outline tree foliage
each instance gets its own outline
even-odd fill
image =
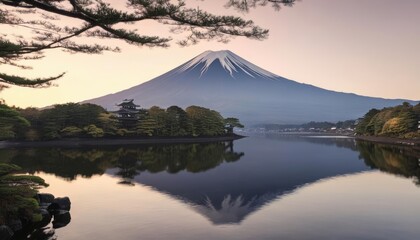
[[[412,107],[409,103],[406,102],[401,105],[395,107],[385,108],[381,110],[371,109],[358,124],[356,128],[356,133],[361,135],[378,136],[404,137],[409,136],[411,137],[419,135],[417,128],[418,128],[418,123],[420,120],[420,103]]]
[[[38,203],[34,197],[37,189],[44,186],[48,186],[43,179],[35,176],[21,175],[15,175],[14,173],[20,170],[20,167],[12,164],[0,163],[0,224],[7,224],[8,221],[20,218],[25,218],[29,220],[40,219],[40,215],[37,211],[38,207]]]
[[[156,120],[151,116],[147,116],[141,120],[136,126],[137,134],[143,136],[155,136],[157,131],[156,131],[158,124]]]
[[[244,12],[248,12],[251,8],[255,8],[259,6],[265,6],[270,5],[276,10],[280,10],[281,6],[292,6],[295,4],[296,0],[229,0],[227,4],[225,5],[228,7],[233,7],[238,10]]]
[[[93,104],[68,103],[56,105],[51,108],[40,110],[34,108],[18,109],[12,108],[5,105],[0,105],[0,140],[16,139],[32,141],[39,140],[48,140],[64,138],[89,138],[112,137],[126,136],[131,137],[139,136],[152,137],[214,136],[225,135],[226,124],[230,123],[231,127],[243,127],[237,118],[229,118],[225,119],[216,111],[202,107],[194,106],[189,107],[185,110],[177,106],[172,106],[166,109],[155,106],[148,109],[140,109],[139,118],[133,119],[133,124],[129,126],[120,122],[125,119],[120,119],[113,113],[108,112],[100,106]]]
[[[86,134],[94,138],[103,137],[104,135],[104,131],[100,128],[99,128],[93,124],[87,126],[83,129],[86,133]]]
[[[168,116],[167,118],[168,122],[167,122],[169,130],[169,135],[174,136],[185,136],[192,132],[192,124],[188,117],[186,111],[181,108],[177,106],[170,106],[166,111]]]
[[[191,121],[193,128],[192,134],[195,136],[203,135],[206,136],[211,136],[220,135],[224,134],[224,120],[222,116],[218,112],[205,108],[197,106],[191,106],[186,109],[187,115]]]
[[[240,123],[239,119],[230,117],[225,119],[224,120],[224,125],[227,132],[228,134],[233,133],[233,129],[236,127],[239,128],[244,128],[244,125]]]
[[[98,117],[98,122],[99,120],[98,126],[103,129],[105,135],[115,135],[118,129],[118,125],[119,123],[116,117],[112,114],[107,112],[102,112],[104,113],[100,113]]]
[[[144,118],[140,119],[136,129],[137,134],[147,136],[169,136],[173,137],[188,136],[219,136],[225,134],[224,125],[225,120],[223,118],[217,111],[197,106],[191,106],[184,110],[177,106],[172,106],[165,110],[158,107],[153,107],[148,110]]]
[[[27,120],[19,114],[16,110],[11,108],[6,105],[2,104],[0,104],[0,140],[11,139],[18,137],[21,128],[28,127],[30,124],[28,120]]]
[[[75,126],[68,126],[70,127],[66,127],[61,130],[60,131],[61,135],[65,137],[77,137],[81,135],[83,131],[83,130]]]
[[[46,139],[51,139],[60,138],[62,133],[68,136],[76,133],[72,131],[69,131],[68,127],[74,127],[74,131],[77,128],[82,129],[91,125],[98,125],[102,123],[99,119],[100,114],[105,113],[105,109],[97,105],[91,104],[85,104],[69,103],[65,104],[55,105],[53,108],[42,110],[39,116],[39,121],[41,124],[38,129],[41,133],[41,136]],[[86,128],[85,132],[89,135],[94,133],[87,128]]]

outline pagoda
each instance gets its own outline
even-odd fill
[[[116,116],[120,122],[123,127],[128,129],[134,127],[139,119],[140,111],[141,110],[137,108],[141,106],[140,105],[136,105],[133,101],[135,100],[133,99],[125,99],[120,103],[116,105],[120,107],[121,108],[117,111],[112,112],[116,115]]]

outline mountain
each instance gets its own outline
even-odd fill
[[[371,108],[381,108],[401,104],[404,100],[413,104],[416,102],[399,99],[394,100],[361,96],[353,94],[331,91],[306,84],[296,82],[269,72],[226,50],[227,51],[207,51],[176,68],[164,74],[149,81],[120,92],[85,101],[86,102],[100,105],[109,110],[116,110],[115,104],[124,99],[132,99],[143,107],[148,108],[155,105],[166,108],[173,105],[177,105],[184,108],[193,105],[203,106],[218,111],[225,117],[236,117],[246,124],[255,123],[301,123],[311,121],[335,121],[360,118]]]

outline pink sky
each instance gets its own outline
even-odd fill
[[[301,0],[292,8],[283,8],[279,13],[268,7],[256,9],[247,14],[242,14],[223,8],[224,0],[212,0],[200,1],[190,0],[191,6],[199,5],[201,9],[222,14],[238,14],[247,19],[252,19],[259,25],[270,30],[269,39],[262,41],[249,40],[244,38],[236,38],[225,44],[212,41],[204,41],[194,46],[181,48],[174,43],[167,49],[130,46],[120,41],[113,42],[122,49],[122,53],[105,53],[100,55],[68,54],[57,50],[47,51],[44,59],[31,62],[34,70],[23,70],[1,65],[0,71],[33,77],[57,75],[62,72],[68,72],[65,76],[56,82],[58,86],[45,89],[33,89],[13,87],[1,92],[1,96],[8,104],[23,107],[32,106],[41,107],[59,103],[76,102],[116,92],[150,80],[176,67],[206,50],[217,50],[228,49],[251,62],[275,74],[297,81],[336,91],[355,93],[361,95],[389,98],[402,98],[420,101],[420,13],[420,0],[406,0],[402,1],[388,0],[349,1],[343,0]],[[146,23],[135,25],[140,31],[169,36],[168,32],[159,25]],[[4,34],[22,34],[20,29],[0,25],[0,31]]]

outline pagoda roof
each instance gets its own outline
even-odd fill
[[[116,111],[111,112],[113,113],[139,113],[139,110],[136,110],[126,109],[123,108]]]
[[[116,105],[119,106],[130,105],[134,106],[139,107],[141,106],[139,105],[134,104],[134,99],[125,99],[120,103]]]

